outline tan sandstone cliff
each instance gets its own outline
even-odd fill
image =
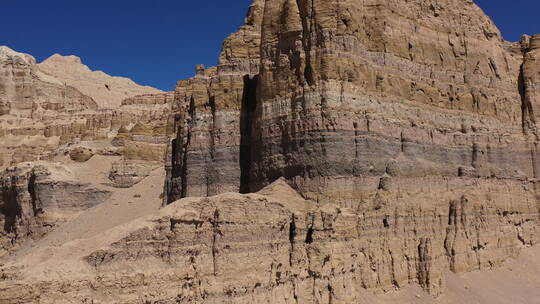
[[[250,116],[246,114],[253,103],[259,69],[259,49],[261,33],[261,22],[263,11],[263,1],[256,0],[250,7],[244,23],[240,30],[227,38],[224,42],[218,66],[206,69],[200,65],[197,69],[197,75],[190,79],[179,81],[175,93],[175,106],[173,110],[177,113],[171,117],[170,129],[177,135],[169,150],[170,162],[167,169],[169,175],[166,187],[169,203],[180,197],[213,195],[229,191],[240,191],[242,182],[248,175],[248,170],[238,163],[249,163],[249,151],[242,148],[249,144],[241,141],[246,138],[245,134],[251,132],[249,122]]]
[[[86,141],[100,141],[113,139],[121,128],[129,132],[137,122],[157,129],[158,136],[164,136],[172,99],[172,95],[152,88],[140,86],[125,78],[109,76],[102,72],[93,72],[87,66],[83,65],[78,57],[55,55],[38,65],[32,56],[16,52],[4,46],[0,50],[0,132],[2,143],[0,150],[0,169],[20,162],[51,158],[54,151],[63,145]],[[161,143],[159,149],[160,153],[164,153],[165,144]],[[142,149],[136,147],[131,149],[137,153]],[[164,157],[160,154],[159,161]],[[162,142],[167,140],[158,139]]]
[[[225,40],[217,67],[197,67],[197,76],[179,82],[175,92],[163,98],[139,97],[123,100],[122,105],[149,112],[172,101],[172,105],[159,114],[159,125],[119,124],[113,143],[122,147],[122,156],[146,161],[161,153],[149,149],[161,135],[175,135],[168,148],[163,199],[166,206],[155,212],[157,197],[154,183],[134,164],[115,164],[111,177],[118,186],[135,184],[132,197],[107,201],[83,212],[47,235],[4,258],[0,274],[0,300],[7,303],[297,303],[370,303],[379,301],[370,294],[419,287],[433,297],[423,302],[478,301],[478,296],[445,298],[445,289],[455,293],[456,278],[466,272],[495,270],[539,242],[540,200],[538,133],[540,96],[538,90],[538,36],[524,37],[520,43],[505,42],[491,20],[471,0],[327,0],[255,0],[248,12],[244,26]],[[525,303],[535,298],[515,296],[510,301]],[[23,199],[25,206],[33,206],[30,193]],[[420,302],[421,296],[417,295],[402,302]],[[139,198],[147,192],[149,207]],[[537,275],[530,290],[536,289],[540,281]],[[22,178],[20,189],[30,189]],[[99,218],[100,228],[92,221]]]
[[[94,157],[104,157],[109,168],[108,180],[115,187],[131,187],[149,175],[155,168],[163,165],[168,138],[166,132],[174,94],[140,86],[125,78],[107,76],[104,72],[93,72],[76,57],[55,55],[38,65],[31,55],[18,53],[2,45],[0,49],[0,170],[0,222],[3,226],[0,244],[0,255],[19,247],[24,241],[38,239],[75,214],[67,205],[74,205],[74,210],[82,211],[102,202],[113,189],[102,189],[97,185],[83,183],[75,176],[69,179],[69,185],[55,180],[54,173],[50,179],[51,189],[34,186],[35,181],[50,175],[49,168],[87,162]],[[41,208],[37,202],[43,196],[55,198],[59,203],[45,203]],[[46,164],[20,163],[38,160],[54,162]],[[65,194],[74,190],[76,194]]]
[[[430,1],[300,1],[255,1],[254,7],[263,7],[260,26],[259,74],[244,73],[255,82],[244,83],[244,106],[232,112],[240,119],[240,139],[227,145],[234,148],[240,141],[240,157],[231,171],[230,162],[221,159],[212,136],[198,136],[199,112],[208,113],[204,122],[211,122],[224,113],[220,109],[233,105],[226,95],[215,95],[202,105],[178,98],[190,115],[180,127],[172,151],[172,177],[167,185],[169,203],[181,197],[218,194],[232,189],[223,186],[224,180],[236,191],[256,191],[282,176],[317,206],[332,204],[352,209],[358,218],[359,234],[350,241],[358,252],[365,254],[376,279],[370,280],[360,267],[353,272],[366,279],[363,287],[387,289],[415,281],[433,294],[439,294],[444,286],[442,274],[445,269],[460,272],[496,267],[525,247],[538,243],[538,190],[537,85],[536,36],[518,43],[505,42],[492,22],[473,2],[464,0]],[[341,279],[313,272],[310,276],[314,283],[324,277],[332,287]],[[241,178],[231,182],[214,168],[226,167],[227,172],[240,172]],[[230,126],[210,124],[209,135],[218,134]],[[316,229],[313,234],[325,234],[325,229]],[[199,91],[207,92],[205,83]]]

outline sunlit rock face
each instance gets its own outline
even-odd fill
[[[136,123],[146,125],[153,138],[145,140],[130,133],[126,150],[129,158],[140,158],[163,162],[167,143],[166,130],[167,120],[170,113],[174,94],[139,85],[127,78],[113,77],[99,71],[92,71],[76,56],[63,56],[56,54],[38,65],[32,56],[14,51],[4,46],[0,46],[0,135],[2,140],[0,150],[0,169],[26,161],[45,160],[53,158],[57,148],[77,142],[108,141],[114,139],[121,128],[128,134]],[[139,151],[144,149],[155,151],[148,155],[144,155]],[[148,140],[153,144],[148,146]]]
[[[518,45],[505,42],[490,20],[470,1],[444,1],[432,6],[426,1],[328,1],[312,3],[308,1],[273,1],[266,5],[261,51],[261,65],[255,131],[255,137],[260,146],[254,154],[257,160],[252,172],[251,188],[255,189],[281,176],[290,177],[304,192],[332,193],[332,180],[339,178],[340,187],[350,186],[350,194],[357,192],[358,178],[380,179],[385,173],[396,178],[418,178],[436,175],[455,178],[461,175],[510,177],[534,177],[531,141],[523,136],[522,101],[518,87],[523,56]]]
[[[168,203],[187,196],[208,196],[231,191],[235,192],[247,190],[243,185],[249,174],[249,145],[250,121],[255,103],[255,94],[257,83],[257,75],[259,71],[261,26],[264,1],[257,0],[250,6],[242,28],[225,39],[217,67],[206,68],[202,66],[197,66],[195,77],[179,81],[176,90],[176,103],[173,110],[176,114],[170,118],[170,127],[177,134],[169,152],[170,161],[168,170],[170,178],[165,190],[168,194]]]
[[[258,12],[257,6],[264,5],[261,16],[247,18],[261,23],[255,26],[249,23],[238,33],[245,34],[247,28],[260,33],[259,51],[247,61],[245,42],[237,45],[243,55],[226,69],[239,71],[236,91],[224,89],[219,79],[225,73],[222,67],[201,70],[195,78],[181,82],[177,89],[183,106],[176,118],[178,135],[171,149],[171,177],[166,187],[170,202],[182,197],[213,195],[229,191],[255,192],[282,176],[305,197],[320,205],[329,203],[352,209],[361,218],[363,234],[358,235],[359,250],[379,259],[373,271],[387,278],[374,286],[386,287],[416,280],[428,290],[438,294],[442,287],[441,274],[445,268],[458,272],[491,267],[516,254],[520,248],[537,242],[538,205],[537,182],[539,167],[536,124],[536,44],[537,37],[525,38],[521,44],[505,42],[491,20],[471,1],[451,0],[434,3],[427,1],[281,1],[256,2],[249,13]],[[411,275],[411,261],[418,265],[419,275]],[[229,38],[224,45],[224,53],[232,53]],[[258,61],[258,70],[250,62]],[[240,82],[242,71],[246,82]]]
[[[63,165],[43,162],[27,162],[11,168],[0,173],[0,228],[0,256],[12,252],[25,242],[32,241],[37,241],[57,226],[80,212],[100,204],[110,196],[110,191],[98,188],[93,185],[79,181],[71,171]]]
[[[494,269],[540,241],[540,166],[538,142],[540,67],[538,62],[540,38],[524,36],[519,43],[505,42],[491,20],[470,0],[327,0],[256,0],[250,7],[243,26],[225,40],[217,67],[196,66],[196,76],[179,82],[174,93],[146,94],[124,99],[111,124],[113,149],[101,152],[77,146],[63,150],[78,163],[90,162],[104,152],[124,157],[114,162],[107,177],[114,191],[112,203],[93,209],[94,200],[83,199],[81,221],[60,228],[67,241],[45,239],[0,267],[0,303],[62,303],[75,301],[93,303],[364,303],[367,293],[397,290],[413,283],[435,297],[445,292],[445,274]],[[54,175],[39,175],[41,169],[9,169],[2,178],[4,227],[42,236],[42,217],[36,202],[33,178],[41,180],[44,190]],[[167,154],[163,208],[141,217],[143,206],[153,203],[146,191],[158,195],[148,180],[162,155]],[[64,214],[58,203],[47,202],[45,212]],[[95,213],[107,229],[91,230]],[[125,219],[117,225],[106,226],[117,218]],[[0,111],[10,112],[12,108],[2,105]]]

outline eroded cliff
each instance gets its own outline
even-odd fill
[[[152,88],[139,86],[127,78],[113,77],[98,71],[94,72],[84,65],[78,57],[55,55],[38,65],[32,56],[16,52],[2,45],[0,53],[0,132],[2,143],[0,150],[0,170],[24,161],[47,160],[53,158],[59,148],[64,149],[66,145],[82,142],[109,142],[117,136],[119,130],[121,138],[130,140],[119,142],[126,145],[127,159],[150,159],[162,163],[167,143],[166,134],[167,119],[170,114],[173,93],[166,93]],[[136,123],[146,126],[149,131],[144,134],[133,130]],[[137,135],[155,136],[157,138],[148,139]],[[145,154],[145,150],[154,151]]]
[[[420,275],[413,275],[426,290],[438,295],[444,284],[440,278],[445,268],[457,272],[491,268],[516,255],[520,249],[538,243],[538,187],[537,88],[536,36],[518,43],[505,42],[489,18],[471,1],[457,0],[437,1],[344,1],[281,0],[256,2],[254,6],[264,6],[260,20],[259,72],[243,72],[248,81],[243,85],[245,107],[235,108],[234,115],[243,119],[229,121],[235,128],[236,145],[240,142],[240,153],[235,149],[227,151],[228,161],[215,155],[213,136],[203,136],[189,127],[200,125],[198,110],[207,114],[209,123],[227,112],[222,109],[240,103],[220,94],[207,98],[208,82],[199,87],[206,102],[205,112],[194,97],[183,101],[189,128],[180,127],[172,154],[173,177],[167,185],[168,203],[183,197],[216,194],[231,190],[246,192],[256,191],[283,176],[305,197],[318,205],[333,204],[352,209],[368,231],[360,251],[377,259],[370,262],[378,280],[368,287],[390,288],[410,281],[411,268]],[[208,123],[210,135],[232,127]],[[209,150],[204,157],[190,148],[194,146]],[[223,178],[212,170],[227,167]],[[208,73],[219,76],[219,68]]]
[[[249,149],[250,143],[245,141],[249,138],[246,134],[251,131],[249,120],[251,119],[250,109],[255,103],[254,97],[259,69],[259,50],[261,31],[261,20],[263,12],[263,1],[256,0],[251,6],[246,17],[244,26],[225,40],[218,66],[206,69],[202,66],[197,66],[197,75],[191,79],[179,81],[175,93],[176,104],[173,110],[176,114],[171,117],[171,129],[177,134],[170,148],[169,178],[165,189],[169,203],[186,196],[208,196],[230,191],[237,192],[242,189],[242,181],[249,175]]]
[[[143,219],[141,212],[93,231],[88,219],[119,203],[83,212],[84,224],[73,219],[59,230],[69,236],[71,227],[96,233],[45,240],[9,257],[1,268],[0,299],[7,303],[80,301],[86,303],[362,303],[368,293],[402,289],[413,284],[436,297],[445,292],[447,274],[496,269],[540,241],[540,162],[538,152],[539,93],[538,36],[524,37],[520,43],[505,42],[491,20],[470,0],[429,1],[379,0],[254,0],[241,29],[225,40],[217,68],[198,66],[195,78],[179,81],[174,94],[141,96],[122,100],[123,107],[133,107],[158,124],[118,123],[112,144],[121,147],[123,159],[151,161],[162,155],[168,134],[174,136],[167,150],[164,208]],[[119,188],[144,181],[150,169],[124,161],[113,165],[110,178]],[[122,215],[139,193],[116,209]],[[73,157],[86,159],[87,150],[80,150]]]
[[[102,72],[92,72],[78,57],[55,55],[39,65],[31,55],[18,53],[2,45],[0,49],[0,170],[0,223],[4,225],[0,232],[0,255],[18,248],[27,240],[38,240],[77,213],[99,204],[105,200],[113,189],[98,189],[90,182],[82,182],[80,176],[72,176],[66,181],[53,174],[49,177],[48,169],[64,165],[75,166],[88,162],[93,158],[104,158],[103,164],[109,167],[109,180],[115,187],[130,187],[144,179],[157,167],[163,166],[166,148],[169,141],[166,132],[174,94],[140,86],[125,78],[112,77]],[[31,183],[42,179],[48,180],[48,190],[42,185],[35,186]],[[33,198],[33,194],[43,200],[55,201],[37,206],[39,199]],[[42,160],[39,164],[21,163]],[[91,175],[96,170],[88,170],[87,175]]]
[[[32,240],[37,241],[57,226],[80,212],[100,204],[110,196],[111,192],[105,189],[81,181],[67,168],[59,164],[41,163],[24,163],[0,173],[0,226],[0,256],[13,251],[26,241]]]

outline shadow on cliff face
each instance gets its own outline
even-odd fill
[[[244,75],[244,89],[242,99],[240,126],[241,138],[240,156],[239,158],[241,174],[240,179],[240,193],[250,193],[250,176],[253,148],[252,133],[255,111],[256,113],[257,101],[257,88],[259,77],[256,76]]]
[[[524,134],[528,134],[532,128],[532,124],[534,124],[534,115],[532,105],[529,97],[526,91],[527,87],[525,82],[524,73],[524,63],[520,67],[520,72],[518,78],[518,91],[520,95],[522,104],[521,109],[522,107],[522,126]]]
[[[17,189],[13,186],[6,186],[2,187],[2,197],[3,203],[1,207],[0,211],[4,216],[4,226],[3,228],[6,233],[16,233],[16,225],[15,225],[17,217],[20,216],[21,212],[20,207],[17,202]]]

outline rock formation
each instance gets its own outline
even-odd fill
[[[63,56],[55,54],[38,65],[39,69],[46,74],[52,76],[65,84],[76,88],[85,95],[89,96],[98,103],[99,108],[103,108],[115,109],[119,107],[124,99],[140,95],[159,94],[164,92],[147,86],[143,87],[138,85],[128,78],[110,76],[100,71],[91,71],[87,66],[82,64],[81,59],[75,56]]]
[[[62,303],[70,301],[97,303],[359,303],[365,301],[366,292],[392,291],[415,283],[434,297],[443,294],[449,272],[456,274],[477,270],[493,270],[540,241],[540,164],[538,124],[540,120],[539,36],[524,36],[520,43],[505,42],[491,20],[471,0],[361,0],[254,0],[240,30],[225,40],[217,67],[196,66],[196,76],[179,82],[174,93],[145,94],[114,101],[120,108],[100,111],[104,105],[82,91],[95,85],[79,82],[76,69],[62,77],[63,69],[51,68],[45,75],[27,55],[2,61],[12,71],[5,83],[17,84],[55,76],[74,88],[75,101],[45,108],[54,109],[73,108],[69,117],[80,117],[78,113],[104,113],[104,118],[85,123],[91,130],[100,125],[109,141],[101,147],[96,135],[86,135],[96,147],[83,147],[72,127],[49,133],[64,136],[65,145],[51,154],[52,158],[71,156],[82,166],[108,154],[111,160],[108,190],[123,197],[85,211],[38,242],[8,256],[0,268],[0,302],[5,303]],[[31,235],[44,236],[33,195],[32,171],[7,171],[2,181],[4,226]],[[34,116],[39,104],[13,88],[30,86],[3,85],[0,113]],[[166,172],[162,210],[132,208],[148,194],[144,191],[131,194],[125,187],[152,191],[147,204],[155,203],[158,195],[146,183],[166,153]],[[117,210],[103,229],[92,227],[92,217],[108,218],[107,208]],[[4,248],[16,247],[8,228]],[[78,65],[76,58],[52,58],[47,65],[66,60]],[[154,212],[146,218],[141,210]]]
[[[81,141],[106,141],[114,138],[121,127],[128,133],[134,125],[134,121],[153,129],[151,136],[155,135],[158,139],[134,138],[133,134],[128,134],[129,140],[125,142],[128,146],[130,158],[136,158],[145,147],[153,151],[152,159],[162,162],[168,140],[164,139],[168,117],[170,113],[173,94],[137,85],[129,79],[109,76],[102,72],[92,72],[87,66],[83,65],[78,57],[54,55],[40,64],[36,64],[35,60],[32,56],[16,52],[6,47],[0,47],[0,133],[3,145],[0,149],[0,169],[26,161],[50,159],[56,150],[63,145]]]
[[[230,191],[236,192],[241,190],[241,180],[248,176],[244,166],[239,166],[240,161],[249,163],[247,150],[241,148],[250,145],[242,140],[250,129],[248,125],[249,115],[245,115],[252,103],[257,81],[256,75],[259,70],[259,50],[263,1],[257,0],[252,4],[246,17],[244,26],[225,40],[218,66],[206,69],[202,66],[197,66],[197,75],[191,79],[179,81],[175,93],[175,106],[173,110],[176,114],[171,119],[171,129],[177,132],[176,138],[173,142],[169,152],[171,160],[168,170],[169,180],[166,190],[170,202],[182,197],[191,196],[208,196]]]
[[[415,270],[417,282],[433,294],[439,294],[444,284],[440,278],[444,269],[460,272],[494,267],[518,253],[519,249],[538,242],[539,185],[537,180],[539,168],[536,106],[538,95],[537,35],[520,43],[507,43],[488,17],[472,1],[448,0],[435,3],[428,1],[300,1],[255,1],[247,18],[261,24],[248,23],[249,28],[260,29],[260,50],[254,58],[259,60],[258,71],[246,68],[242,61],[233,61],[229,68],[244,73],[243,107],[228,110],[239,102],[225,94],[212,94],[212,78],[223,73],[219,66],[203,72],[189,82],[187,98],[179,97],[180,109],[177,137],[172,146],[171,175],[166,185],[167,203],[188,196],[213,195],[229,191],[253,192],[284,176],[302,195],[319,205],[333,204],[350,209],[361,219],[366,240],[357,250],[372,258],[371,265],[377,280],[364,286],[384,288],[398,287],[411,280],[411,268]],[[224,137],[215,135],[230,129],[232,123],[235,129],[226,154],[219,144]],[[224,126],[219,118],[226,114],[238,117]],[[233,45],[240,50],[248,49],[243,40]],[[229,39],[224,45],[224,53],[235,54],[229,48]],[[185,92],[186,82],[180,82],[177,92]]]
[[[30,239],[37,240],[42,237],[60,223],[65,221],[79,212],[97,205],[109,197],[111,193],[106,190],[97,188],[92,185],[78,181],[69,169],[61,165],[45,163],[24,163],[3,172],[0,176],[0,224],[3,228],[0,232],[0,256],[18,247],[22,242]]]
[[[0,254],[18,247],[28,239],[38,239],[76,213],[55,205],[73,204],[72,209],[81,211],[101,203],[113,189],[97,190],[92,183],[83,183],[78,176],[72,176],[66,182],[42,168],[57,167],[57,163],[24,164],[22,169],[17,165],[23,162],[39,160],[84,163],[98,155],[112,158],[109,174],[116,186],[129,187],[149,175],[153,168],[163,165],[168,139],[166,132],[174,94],[139,86],[128,79],[108,76],[102,72],[92,72],[76,57],[55,55],[38,65],[32,56],[16,52],[2,45],[0,52],[0,165],[3,187],[0,191],[0,223],[4,224],[0,237]],[[34,190],[33,181],[42,179],[46,175],[50,190]],[[53,197],[56,202],[35,206],[34,192],[41,197]],[[69,155],[69,160],[61,157]],[[118,170],[121,163],[121,168],[130,170]]]
[[[18,162],[37,159],[41,153],[52,150],[54,146],[58,145],[62,135],[69,133],[73,136],[81,132],[86,123],[84,119],[77,117],[76,113],[97,110],[97,104],[93,99],[80,93],[76,88],[64,85],[56,79],[41,72],[37,67],[34,58],[28,55],[14,52],[6,47],[0,47],[0,102],[2,110],[0,112],[0,133],[2,140],[0,167],[4,167]],[[54,120],[54,126],[50,123]]]
[[[361,303],[370,291],[399,289],[410,283],[418,283],[432,291],[442,280],[442,270],[448,263],[446,252],[439,251],[443,243],[454,252],[451,267],[455,272],[466,270],[470,261],[487,268],[498,266],[508,255],[518,253],[513,244],[517,227],[521,226],[523,239],[529,242],[532,230],[524,231],[535,224],[520,220],[519,211],[512,210],[498,216],[487,216],[488,211],[467,198],[450,203],[450,215],[434,215],[431,210],[406,209],[410,204],[405,197],[393,216],[376,218],[333,204],[319,204],[304,199],[283,180],[279,180],[255,194],[244,195],[229,193],[207,198],[186,198],[164,208],[155,214],[132,221],[81,240],[47,247],[36,247],[31,251],[14,256],[5,266],[2,273],[5,280],[0,282],[0,301],[6,303],[64,303],[71,301],[97,303],[245,303]],[[437,200],[438,192],[425,193],[418,207]],[[512,195],[504,190],[492,196],[506,202]],[[494,238],[499,238],[498,250],[487,250]],[[477,253],[461,254],[463,248],[478,247]],[[427,236],[433,231],[443,231],[437,238]],[[381,241],[388,247],[379,247]],[[379,223],[386,223],[382,230]],[[493,232],[494,225],[500,228]],[[476,185],[470,185],[473,192]]]
[[[160,163],[154,164],[142,161],[124,161],[126,160],[114,163],[109,174],[109,178],[113,183],[114,187],[121,188],[129,188],[138,183],[148,176],[151,172],[161,165]]]
[[[538,141],[540,140],[539,134],[540,112],[540,35],[535,35],[532,37],[524,37],[522,41],[522,50],[524,55],[524,59],[521,68],[520,87],[520,91],[522,99],[523,133],[535,144],[531,149],[531,155],[533,162],[533,174],[535,178],[540,178],[540,150]]]

